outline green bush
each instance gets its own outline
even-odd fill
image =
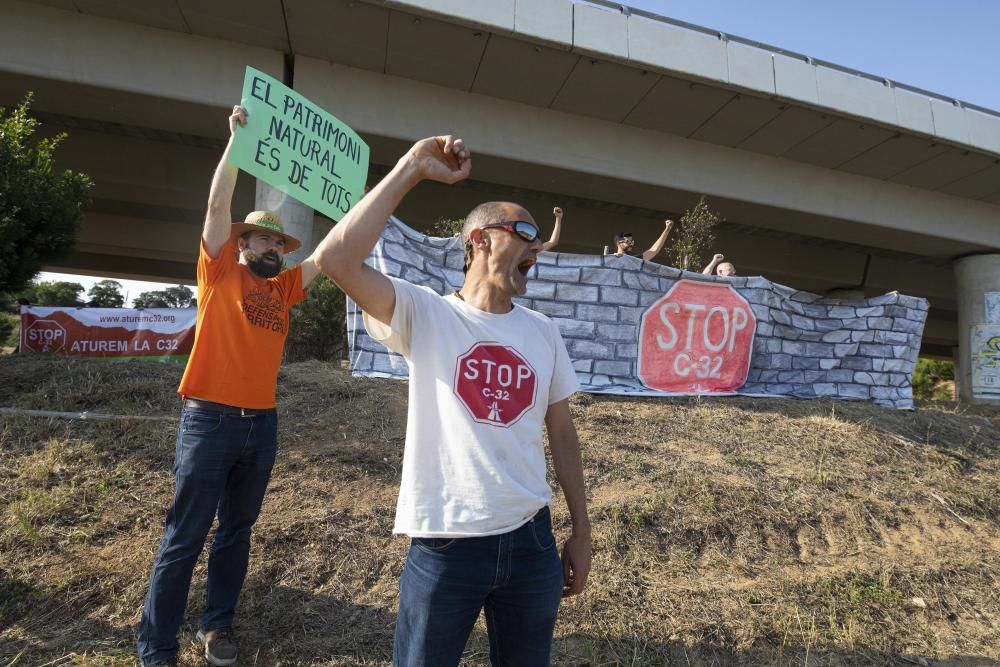
[[[333,281],[321,274],[312,283],[307,290],[307,298],[292,308],[290,319],[290,328],[285,351],[285,360],[291,362],[313,359],[328,361],[341,359],[346,349],[346,297]]]
[[[20,328],[19,324],[20,320],[19,316],[10,313],[0,312],[0,347],[15,347],[18,343],[20,332]]]
[[[952,361],[939,359],[919,358],[914,369],[912,381],[913,395],[914,399],[929,400],[949,400],[953,399],[954,379],[954,365]]]

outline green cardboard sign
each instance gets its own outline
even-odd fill
[[[251,67],[247,66],[241,103],[247,110],[247,127],[237,127],[229,160],[239,168],[338,222],[364,193],[369,161],[369,147],[352,129],[321,108],[273,78]]]

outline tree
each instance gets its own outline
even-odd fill
[[[122,286],[117,281],[109,280],[103,280],[94,284],[88,292],[89,300],[87,305],[91,307],[110,308],[121,308],[124,304],[124,297],[121,292]]]
[[[166,308],[170,307],[167,302],[162,291],[152,291],[141,293],[133,299],[133,308]]]
[[[196,303],[193,291],[188,287],[181,285],[166,288],[163,292],[166,297],[169,307],[178,308],[196,307]]]
[[[133,301],[133,307],[138,308],[187,308],[196,306],[196,300],[191,289],[182,285],[174,286],[165,289],[140,293]]]
[[[332,360],[340,360],[346,345],[346,297],[333,281],[321,274],[312,282],[307,291],[307,298],[293,307],[290,316],[290,330],[286,344],[285,359],[292,362],[309,359]]]
[[[21,296],[27,298],[32,305],[39,306],[81,307],[86,305],[80,297],[84,290],[83,286],[78,283],[62,281],[43,281],[32,284],[21,292]]]
[[[428,230],[428,235],[434,237],[450,238],[461,232],[465,222],[465,218],[453,219],[449,219],[441,217]]]
[[[679,229],[674,232],[672,245],[668,248],[668,254],[671,265],[686,270],[699,271],[707,262],[706,258],[712,256],[715,239],[715,228],[722,219],[720,215],[711,211],[703,195],[693,209],[686,211],[679,221]]]
[[[33,141],[32,137],[40,123],[28,115],[32,97],[29,93],[23,102],[11,111],[0,107],[0,255],[5,259],[0,264],[0,292],[15,293],[23,289],[40,269],[43,262],[63,257],[72,249],[79,220],[84,209],[90,202],[88,194],[92,184],[87,175],[68,171],[57,174],[54,167],[54,152],[66,135],[62,133],[50,138]]]

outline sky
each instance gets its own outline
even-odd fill
[[[838,64],[991,109],[1000,111],[1000,44],[996,31],[1000,23],[1000,1],[990,0],[773,0],[623,0],[630,6]]]
[[[994,110],[1000,111],[1000,41],[995,32],[1000,23],[1000,0],[785,0],[624,0],[630,6],[845,66]],[[89,288],[98,278],[41,273],[40,280],[74,280]],[[130,299],[142,291],[164,288],[161,284],[123,281]]]

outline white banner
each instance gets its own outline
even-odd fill
[[[23,306],[21,310],[21,331],[20,348],[21,352],[52,353],[92,357],[160,359],[187,359],[193,344],[197,311],[193,308],[179,309],[162,308],[140,309],[43,307]]]
[[[971,384],[973,395],[977,397],[990,398],[1000,397],[1000,324],[978,324],[972,326],[970,355],[971,365]]]

